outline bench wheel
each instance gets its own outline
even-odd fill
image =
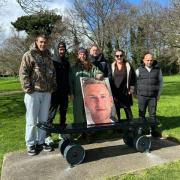
[[[133,147],[133,137],[131,133],[126,133],[125,135],[124,133],[123,139],[124,143],[130,147]]]
[[[70,144],[67,146],[66,147],[64,151],[64,156],[69,164],[72,166],[79,164],[84,160],[85,156],[85,151],[83,147],[79,144]]]
[[[143,135],[141,136],[137,136],[134,140],[134,147],[135,147],[137,151],[142,152],[148,152],[151,147],[151,142],[150,138],[146,137],[148,136]]]
[[[68,139],[62,139],[59,143],[59,149],[62,155],[64,156],[64,151],[66,147],[70,144],[70,140]]]

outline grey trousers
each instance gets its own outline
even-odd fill
[[[46,133],[47,132],[43,130],[38,128],[36,126],[38,122],[47,122],[49,109],[50,105],[51,95],[51,93],[47,92],[34,92],[30,94],[26,93],[24,98],[24,102],[26,107],[26,129],[25,136],[26,146],[29,147],[38,144],[43,144],[45,140]]]

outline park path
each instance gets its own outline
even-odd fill
[[[83,145],[86,151],[86,156],[84,162],[74,167],[70,167],[67,162],[60,153],[58,149],[52,152],[42,152],[36,156],[32,157],[28,156],[26,152],[16,152],[10,153],[5,155],[3,163],[1,180],[56,180],[90,180],[105,179],[105,177],[110,177],[140,170],[154,166],[174,161],[180,160],[180,145],[177,143],[166,140],[168,139],[159,138],[161,139],[152,138],[152,147],[150,153],[141,153],[129,147],[123,143],[122,139],[117,139],[105,141],[96,142],[91,144]]]

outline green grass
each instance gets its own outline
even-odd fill
[[[14,77],[10,77],[6,78],[1,77],[0,80],[0,93],[10,91],[17,91],[21,90],[21,86],[19,82],[18,78]]]
[[[174,162],[157,166],[144,170],[132,173],[124,174],[124,175],[107,178],[105,179],[108,180],[180,180],[180,161],[176,161],[178,162]]]
[[[3,157],[6,153],[14,151],[25,150],[24,136],[25,130],[25,109],[23,101],[23,94],[12,95],[0,96],[0,171],[1,169]],[[157,113],[160,123],[159,127],[159,131],[162,131],[163,136],[172,137],[178,141],[180,141],[180,113],[179,109],[180,105],[180,91],[179,93],[180,85],[180,76],[174,76],[164,77],[164,90],[160,100],[158,103],[158,108]],[[150,169],[133,174],[123,175],[123,179],[159,179],[163,179],[160,177],[171,177],[166,179],[177,179],[176,177],[178,174],[177,169],[179,169],[180,161],[168,164],[154,168],[150,168]],[[21,90],[19,82],[17,78],[0,78],[0,92]],[[73,122],[72,121],[72,105],[70,102],[67,118],[69,123]],[[134,99],[134,103],[133,110],[134,117],[138,117],[137,99]],[[57,122],[59,118],[58,114],[54,122]],[[58,135],[53,135],[53,138],[56,139]],[[114,177],[113,178],[117,179],[121,177]],[[176,172],[171,176],[172,172]],[[157,176],[159,178],[153,178]]]

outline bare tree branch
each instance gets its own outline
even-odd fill
[[[47,2],[51,2],[51,0],[17,0],[17,2],[23,10],[25,13],[29,14],[37,12],[44,9],[45,7],[45,3]]]

